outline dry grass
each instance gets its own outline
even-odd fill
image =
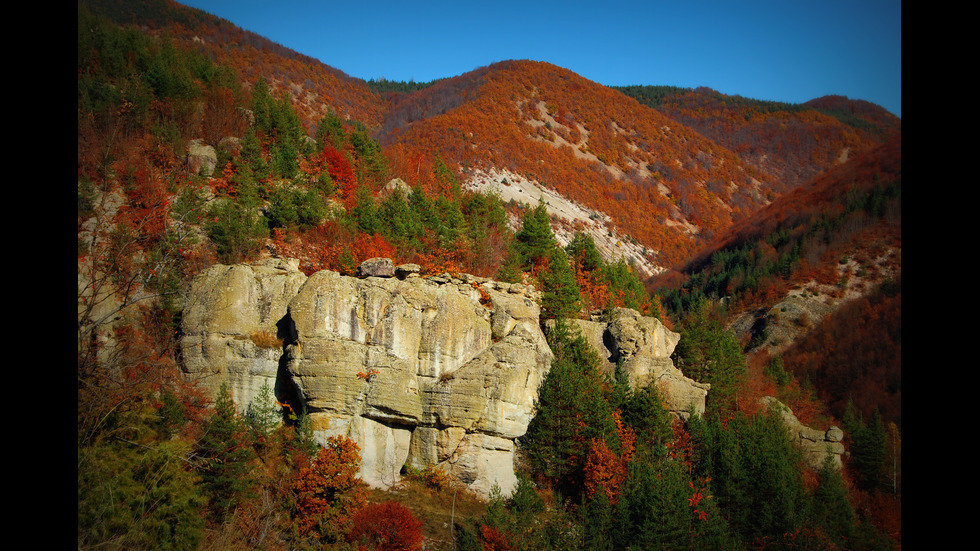
[[[274,332],[266,330],[262,330],[253,333],[250,338],[257,347],[267,349],[271,349],[282,348],[284,340],[277,337]]]

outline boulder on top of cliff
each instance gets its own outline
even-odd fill
[[[393,262],[390,258],[382,258],[378,257],[365,260],[358,267],[356,271],[357,277],[384,277],[389,278],[395,276],[395,270]]]

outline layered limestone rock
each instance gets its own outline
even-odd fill
[[[842,455],[846,451],[842,442],[844,434],[840,428],[833,426],[824,431],[807,427],[800,422],[789,408],[772,396],[766,396],[760,400],[764,407],[780,415],[781,419],[791,436],[795,445],[801,450],[804,459],[810,467],[816,470],[820,469],[827,457],[838,470],[842,467]]]
[[[532,290],[470,277],[459,279],[444,277],[398,279],[375,277],[355,279],[324,270],[312,275],[288,307],[296,342],[287,346],[288,369],[312,418],[315,432],[320,440],[342,433],[360,443],[362,450],[362,479],[381,487],[393,483],[404,464],[419,468],[437,466],[484,495],[496,484],[506,495],[517,485],[513,469],[514,439],[524,434],[532,415],[537,391],[553,357],[538,326],[539,310]]]
[[[323,443],[329,436],[344,435],[358,443],[362,457],[361,478],[381,488],[397,481],[403,465],[440,468],[485,496],[497,485],[506,496],[516,485],[513,441],[527,431],[538,390],[553,357],[539,326],[538,293],[532,288],[466,276],[418,277],[418,266],[400,266],[393,271],[398,277],[347,277],[327,270],[305,277],[295,261],[271,260],[247,266],[214,266],[196,278],[183,321],[183,369],[213,395],[222,383],[228,383],[238,407],[244,410],[265,383],[274,383],[279,400],[293,399],[310,414],[316,438]]]
[[[614,377],[617,366],[625,372],[633,388],[645,388],[651,384],[656,385],[668,409],[677,416],[686,420],[692,410],[699,414],[704,414],[706,396],[711,385],[697,382],[685,376],[673,363],[670,357],[680,338],[679,334],[668,329],[657,318],[645,317],[634,310],[616,307],[608,321],[571,320],[599,354],[604,372],[610,377]]]
[[[227,383],[233,399],[242,411],[258,396],[263,384],[276,388],[283,351],[282,339],[284,335],[287,307],[307,278],[299,269],[297,260],[268,259],[251,265],[215,265],[196,277],[183,313],[181,349],[183,361],[182,365],[187,377],[214,396],[222,383]]]
[[[540,327],[538,293],[530,286],[503,283],[466,275],[420,277],[418,265],[392,266],[388,259],[366,262],[358,279],[323,270],[306,278],[294,260],[271,259],[250,265],[214,266],[196,278],[183,316],[182,365],[188,377],[213,394],[225,382],[243,412],[266,383],[275,388],[277,398],[309,413],[316,438],[323,444],[330,436],[343,435],[358,443],[362,457],[361,478],[373,486],[386,487],[397,482],[404,466],[441,469],[485,496],[497,485],[506,496],[517,486],[514,471],[515,440],[526,433],[540,386],[554,358]],[[656,383],[670,410],[685,417],[690,409],[703,413],[707,387],[684,377],[669,359],[679,337],[653,318],[646,318],[631,310],[616,309],[608,322],[575,321],[603,357],[605,370],[612,375],[618,362],[636,388]]]

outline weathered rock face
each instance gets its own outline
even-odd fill
[[[841,457],[845,451],[842,441],[844,435],[842,430],[834,425],[825,431],[823,431],[807,427],[800,422],[789,408],[773,397],[767,396],[761,399],[761,403],[770,410],[778,413],[791,436],[795,445],[801,450],[804,459],[810,467],[816,470],[821,468],[825,460],[829,457],[838,470],[843,466]]]
[[[184,315],[184,370],[213,391],[227,380],[241,409],[254,399],[263,382],[277,380],[279,389],[292,387],[313,421],[315,435],[321,442],[334,435],[346,435],[361,446],[363,480],[378,487],[394,484],[403,465],[440,468],[484,495],[496,484],[506,495],[517,485],[513,469],[514,440],[526,431],[540,384],[553,358],[539,327],[539,310],[534,289],[471,277],[418,277],[392,278],[378,277],[354,278],[323,270],[307,278],[292,264],[276,261],[250,266],[215,266],[196,280],[191,301]],[[286,343],[280,350],[259,348],[251,336],[257,332],[277,330]]]
[[[610,377],[614,376],[617,362],[628,375],[632,388],[643,388],[655,383],[669,410],[679,417],[686,420],[692,408],[698,414],[704,414],[705,401],[710,385],[697,382],[685,376],[673,363],[670,357],[680,338],[679,334],[669,330],[656,318],[644,317],[634,310],[616,308],[608,322],[596,321],[572,320],[581,333],[598,352],[603,364],[602,369]]]
[[[213,395],[224,382],[243,412],[267,382],[280,398],[308,411],[316,437],[322,444],[330,436],[345,435],[359,444],[362,457],[361,478],[380,488],[396,483],[403,466],[439,468],[486,496],[496,484],[506,496],[517,485],[514,469],[515,439],[525,434],[534,411],[534,401],[554,357],[540,328],[538,294],[532,287],[502,283],[466,275],[419,277],[419,267],[376,260],[360,272],[387,276],[349,277],[325,270],[308,277],[298,270],[298,261],[273,259],[250,265],[212,267],[196,278],[183,318],[183,370]],[[702,413],[708,387],[686,378],[669,360],[680,335],[666,329],[658,320],[619,308],[607,322],[575,321],[605,361],[603,368],[611,375],[618,361],[636,388],[656,383],[672,412],[684,418],[691,408]]]
[[[271,259],[251,265],[213,266],[195,278],[189,300],[184,310],[182,325],[184,333],[181,343],[184,372],[214,396],[222,383],[227,383],[233,398],[241,410],[255,399],[264,383],[274,388],[279,378],[283,349],[280,339],[284,336],[287,307],[307,278],[298,268],[298,261]]]
[[[344,433],[362,446],[362,479],[379,487],[393,482],[403,465],[442,468],[479,492],[487,493],[495,483],[507,494],[517,484],[513,471],[513,440],[524,434],[531,417],[538,387],[553,357],[538,326],[539,311],[533,295],[488,280],[440,278],[349,278],[326,270],[312,275],[289,306],[296,342],[287,346],[288,369],[310,413],[318,439]]]

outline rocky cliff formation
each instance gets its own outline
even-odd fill
[[[516,484],[513,468],[514,440],[525,432],[532,415],[537,390],[553,359],[539,325],[538,293],[532,288],[466,276],[420,278],[410,266],[391,271],[400,277],[346,277],[327,270],[305,277],[294,261],[270,260],[250,266],[214,266],[197,278],[183,320],[182,363],[188,376],[213,392],[223,383],[228,383],[235,401],[243,410],[265,382],[273,382],[280,402],[294,398],[310,414],[318,440],[343,433],[361,446],[363,480],[380,487],[395,483],[403,465],[440,468],[483,494],[497,484],[506,495]]]
[[[361,478],[373,486],[386,487],[398,481],[403,466],[441,469],[486,496],[496,484],[506,496],[517,485],[514,470],[515,439],[525,434],[533,413],[538,390],[554,358],[540,327],[538,294],[532,287],[498,282],[468,275],[419,277],[417,265],[392,266],[390,260],[380,258],[362,265],[356,278],[325,270],[305,277],[295,260],[270,259],[250,265],[213,266],[196,278],[183,315],[182,366],[187,376],[213,395],[225,383],[242,412],[257,398],[264,384],[273,387],[278,400],[310,414],[316,438],[323,443],[330,436],[345,435],[359,444],[362,458]],[[622,368],[635,388],[656,384],[672,413],[684,419],[692,411],[703,413],[709,386],[686,378],[669,358],[680,337],[657,321],[627,309],[617,309],[605,321],[573,321],[599,353],[607,375]],[[818,433],[786,418],[787,425],[817,464],[828,452],[840,456],[839,430]]]
[[[214,265],[196,278],[183,312],[181,350],[185,374],[214,396],[223,382],[228,385],[233,398],[242,410],[256,398],[262,386],[268,383],[281,397],[287,378],[280,377],[283,352],[282,336],[288,333],[287,312],[288,305],[308,278],[298,269],[299,261],[270,259],[251,265]]]

